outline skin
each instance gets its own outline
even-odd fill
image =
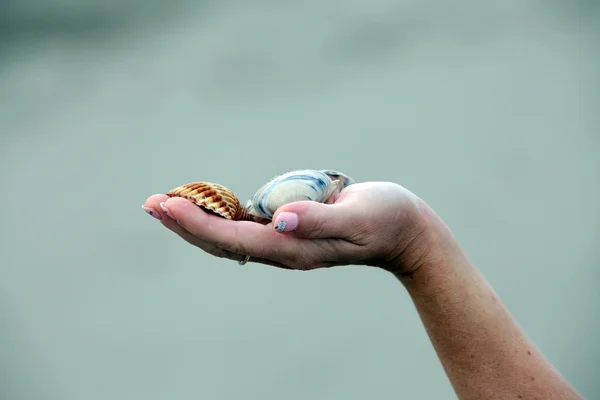
[[[446,225],[425,202],[400,185],[386,182],[368,182],[349,186],[329,204],[298,202],[283,206],[274,214],[273,223],[263,224],[246,221],[232,221],[206,213],[186,199],[155,195],[148,198],[144,205],[169,229],[191,244],[215,256],[240,261],[247,255],[251,256],[250,261],[287,269],[304,270],[346,265],[368,265],[388,271],[398,279],[410,295],[439,358],[459,399],[513,399],[566,400],[582,398],[524,334],[491,287],[468,259]],[[292,212],[298,215],[298,227],[292,232],[281,233],[273,229],[281,212]]]

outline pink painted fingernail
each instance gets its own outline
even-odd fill
[[[172,219],[176,219],[175,218],[171,213],[168,208],[164,205],[164,202],[161,202],[160,205],[161,209],[165,212],[166,215]]]
[[[288,232],[292,231],[296,229],[298,225],[298,215],[294,213],[288,212],[281,212],[274,223],[274,229],[280,232]]]
[[[150,215],[155,218],[159,220],[161,220],[161,216],[160,213],[158,213],[151,208],[146,206],[142,206],[143,209]]]

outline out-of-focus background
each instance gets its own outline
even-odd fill
[[[455,397],[409,298],[398,282],[382,271],[365,267],[342,267],[305,274],[215,259],[186,244],[139,208],[147,196],[195,179],[224,183],[244,199],[272,176],[296,168],[331,168],[343,171],[359,181],[388,180],[400,183],[428,201],[447,223],[529,336],[586,398],[599,398],[600,310],[600,103],[599,7],[596,1],[414,1],[402,0],[278,2],[202,1],[2,0],[0,8],[0,156],[3,217],[0,232],[0,398],[5,400],[204,399],[451,399]]]

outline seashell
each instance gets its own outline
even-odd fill
[[[173,197],[180,197],[188,199],[206,211],[216,214],[227,219],[236,220],[252,220],[245,208],[231,190],[219,184],[208,182],[192,182],[178,187],[168,192],[166,196]]]
[[[326,203],[332,199],[346,187],[354,183],[353,179],[343,173],[331,170],[317,170],[307,169],[289,172],[275,177],[260,188],[244,206],[232,191],[222,185],[210,182],[193,182],[178,187],[166,193],[168,197],[180,197],[188,199],[206,211],[231,220],[246,220],[258,222],[264,224],[270,222],[277,209],[286,204],[298,201],[314,201]]]
[[[346,187],[354,183],[353,179],[339,172],[330,170],[315,170],[308,169],[293,171],[277,176],[268,182],[259,189],[246,204],[247,213],[256,219],[266,219],[271,220],[277,209],[286,204],[298,201],[314,201],[325,203],[339,193]]]
[[[342,189],[340,191],[347,187],[348,186],[355,183],[355,181],[350,177],[340,172],[332,170],[321,170],[321,173],[322,172],[329,176],[332,181],[338,180],[339,182],[338,186]]]

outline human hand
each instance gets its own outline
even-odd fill
[[[409,274],[418,269],[428,256],[428,225],[423,213],[424,203],[415,195],[398,184],[383,182],[368,182],[349,185],[328,204],[309,201],[301,201],[287,204],[279,208],[273,217],[273,222],[264,224],[248,221],[232,221],[205,212],[187,199],[162,195],[153,195],[146,200],[143,208],[162,221],[163,225],[191,244],[214,256],[240,261],[247,255],[251,257],[249,261],[290,269],[306,270],[343,265],[368,265],[380,267],[401,276]],[[282,221],[286,221],[284,232],[280,231]]]

